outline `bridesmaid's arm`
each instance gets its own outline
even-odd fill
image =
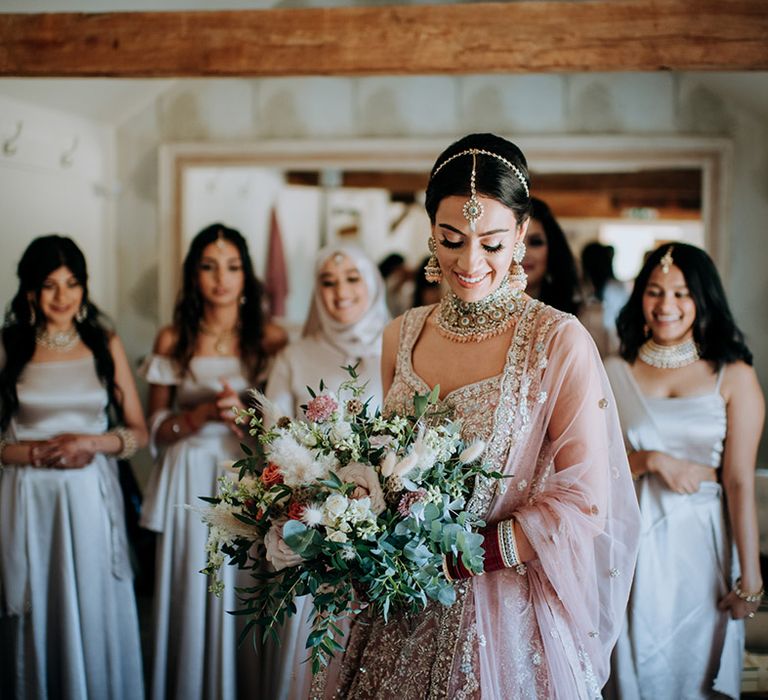
[[[381,373],[383,396],[386,397],[393,382],[395,373],[400,331],[402,323],[402,317],[399,317],[388,323],[384,330],[382,341]]]
[[[218,419],[218,412],[215,402],[203,402],[193,409],[170,414],[154,429],[153,440],[160,444],[169,444],[197,432],[206,421]],[[148,413],[150,419],[161,411],[172,411],[175,401],[175,387],[161,384],[149,384]],[[154,354],[165,357],[170,357],[175,347],[176,341],[176,335],[174,330],[170,325],[159,331],[153,350]]]
[[[765,412],[764,399],[754,369],[741,361],[728,366],[723,382],[723,393],[727,403],[727,430],[724,453],[722,476],[731,528],[738,551],[741,570],[741,581],[740,590],[747,594],[759,592],[763,586],[759,562],[759,542],[755,493],[755,465],[758,446],[763,427]],[[732,591],[721,602],[720,609],[729,609],[733,618],[741,618],[757,609],[758,602],[746,602]]]

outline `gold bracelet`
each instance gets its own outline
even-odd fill
[[[514,519],[509,519],[498,523],[497,529],[500,553],[503,562],[507,568],[515,568],[518,574],[523,575],[527,573],[527,568],[520,558],[514,531]]]
[[[125,427],[120,426],[109,431],[109,433],[118,437],[121,442],[121,450],[114,456],[120,460],[128,459],[136,453],[138,447],[136,438],[132,430]]]
[[[748,603],[760,602],[764,595],[764,587],[761,587],[759,591],[755,592],[746,592],[741,589],[741,578],[739,577],[734,584],[733,591],[740,599]]]

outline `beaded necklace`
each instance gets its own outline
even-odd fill
[[[664,369],[674,369],[687,366],[700,359],[699,348],[692,339],[679,344],[667,346],[658,344],[649,338],[638,350],[638,358],[652,367]]]

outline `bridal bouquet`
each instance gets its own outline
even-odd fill
[[[438,387],[429,394],[414,396],[414,415],[385,417],[360,400],[365,388],[358,384],[354,366],[347,368],[351,378],[332,393],[321,382],[318,394],[308,389],[311,399],[304,407],[304,420],[276,419],[274,408],[262,394],[254,394],[264,419],[255,407],[241,413],[238,419],[257,440],[255,450],[242,445],[246,456],[233,465],[232,474],[220,477],[218,497],[209,499],[203,516],[209,527],[207,574],[212,577],[211,590],[221,592],[223,585],[218,575],[226,559],[251,573],[255,585],[238,590],[244,607],[235,613],[249,616],[242,638],[257,624],[264,629],[264,637],[277,637],[276,627],[296,611],[295,597],[313,595],[312,631],[307,640],[314,674],[337,652],[342,650],[340,622],[368,607],[386,620],[393,610],[420,611],[431,599],[448,606],[456,600],[453,586],[445,574],[444,555],[458,557],[473,574],[483,571],[483,537],[476,532],[484,523],[465,509],[477,474],[499,478],[502,474],[485,471],[479,461],[486,445],[479,441],[466,445],[459,436],[460,425],[441,415],[437,408]],[[267,572],[262,557],[272,564]]]

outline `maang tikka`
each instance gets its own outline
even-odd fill
[[[469,225],[470,231],[474,233],[476,230],[476,223],[482,216],[484,212],[484,207],[477,197],[476,188],[476,154],[473,150],[472,155],[472,168],[470,182],[470,197],[463,207],[463,214]]]
[[[430,252],[430,256],[427,263],[424,268],[424,275],[427,282],[434,283],[440,283],[442,280],[442,272],[436,254],[436,245],[433,237],[430,235],[428,239],[428,247]]]
[[[663,274],[668,274],[671,267],[674,263],[672,256],[672,252],[675,246],[671,244],[665,253],[660,260],[659,264],[661,267]]]
[[[526,249],[523,240],[518,240],[513,247],[513,259],[514,263],[510,270],[510,283],[517,290],[524,291],[527,285],[527,275],[521,263],[525,257]]]

